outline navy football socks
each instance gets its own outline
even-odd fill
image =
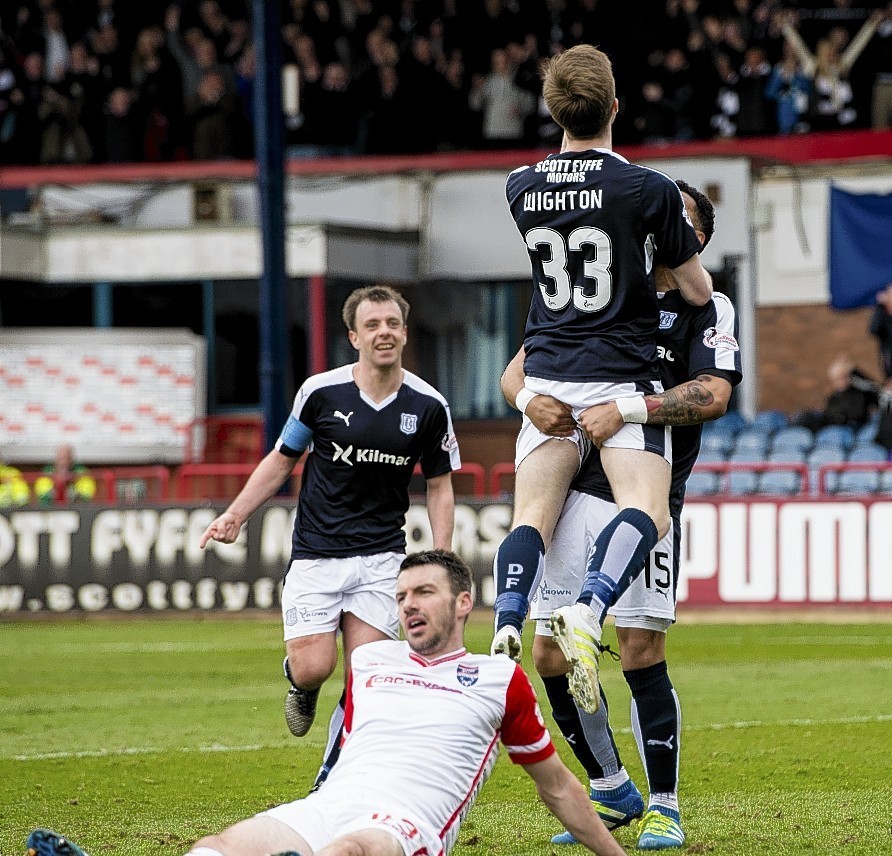
[[[629,587],[644,567],[646,558],[658,541],[657,529],[649,515],[637,509],[627,508],[620,512],[602,531],[596,540],[578,601],[590,606],[603,624],[607,611]]]
[[[545,546],[540,533],[532,526],[522,525],[511,531],[499,546],[494,562],[494,573],[496,584],[495,614],[497,631],[509,624],[521,631],[526,617],[531,595],[539,581],[544,561]]]

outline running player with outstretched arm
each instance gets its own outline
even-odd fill
[[[343,318],[350,342],[358,353],[357,362],[308,378],[298,391],[291,414],[274,449],[260,463],[230,507],[209,526],[199,542],[203,548],[211,539],[230,544],[253,512],[276,493],[308,450],[293,532],[291,559],[284,581],[282,605],[286,650],[285,673],[291,684],[285,703],[286,722],[294,736],[304,736],[313,722],[320,688],[333,672],[338,662],[337,636],[340,632],[348,671],[351,651],[367,642],[399,636],[398,618],[394,594],[397,570],[405,552],[404,516],[409,505],[409,483],[418,462],[427,481],[427,506],[435,548],[450,548],[454,522],[454,502],[451,473],[461,465],[448,406],[439,391],[402,367],[402,354],[407,338],[408,301],[393,288],[374,286],[354,290],[344,303]],[[332,716],[319,784],[337,757],[343,713],[343,699]]]

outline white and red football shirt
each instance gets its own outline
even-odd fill
[[[500,739],[514,763],[534,763],[549,757],[555,751],[530,683],[524,671],[507,657],[472,654],[462,649],[429,661],[413,652],[406,641],[380,641],[361,646],[352,654],[352,673],[348,687],[342,752],[324,787],[344,787],[378,795],[383,806],[398,806],[438,835],[443,853],[454,846],[460,827],[495,764]]]

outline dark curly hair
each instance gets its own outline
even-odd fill
[[[688,195],[694,200],[697,215],[694,224],[695,229],[701,231],[704,235],[703,248],[708,244],[715,230],[715,212],[713,204],[704,193],[681,179],[676,179],[676,184],[682,192]]]

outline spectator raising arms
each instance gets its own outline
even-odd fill
[[[841,51],[837,40],[830,36],[821,39],[812,53],[796,28],[797,13],[791,11],[784,20],[782,30],[784,37],[791,43],[799,58],[804,72],[813,82],[810,124],[813,130],[833,130],[853,125],[858,116],[852,104],[853,92],[848,77],[854,64],[872,38],[884,16],[883,11],[877,10],[871,15],[845,49]]]
[[[776,112],[777,132],[781,135],[806,132],[809,128],[806,120],[809,104],[811,81],[803,70],[797,54],[791,43],[786,42],[784,48],[782,59],[774,66],[765,88],[765,97],[776,103]]]
[[[472,109],[482,112],[482,127],[484,144],[488,148],[518,148],[524,141],[524,130],[526,119],[536,108],[536,98],[528,91],[517,85],[515,81],[515,70],[505,49],[492,50],[490,72],[484,76],[475,78],[469,96],[469,102]]]
[[[241,157],[246,149],[247,134],[243,115],[237,96],[227,90],[222,74],[216,70],[210,70],[201,77],[196,95],[186,111],[192,132],[191,145],[193,157],[198,160],[226,160]]]

